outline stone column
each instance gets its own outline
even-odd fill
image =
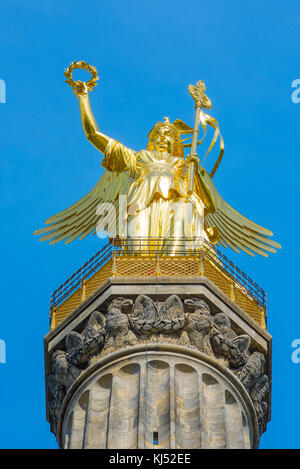
[[[268,333],[227,297],[204,283],[185,286],[162,282],[158,295],[156,286],[128,283],[123,278],[123,284],[114,285],[113,281],[95,295],[90,303],[86,302],[45,337],[48,417],[61,448],[115,448],[182,449],[205,448],[256,448],[270,416],[270,350],[271,338]],[[116,296],[116,290],[124,296]]]
[[[147,346],[137,345],[130,349],[112,353],[109,361],[105,359],[100,360],[82,374],[79,380],[71,386],[65,399],[57,433],[61,447],[66,448],[176,448],[250,448],[258,444],[258,424],[253,403],[236,376],[213,359],[199,352],[174,345]],[[140,369],[146,369],[146,386],[142,387],[140,377]],[[169,411],[172,405],[175,409],[173,417]],[[139,432],[141,423],[145,431]],[[173,373],[174,380],[169,379]],[[146,406],[140,404],[145,400]]]

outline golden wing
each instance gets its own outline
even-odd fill
[[[205,169],[201,168],[196,175],[196,190],[208,208],[208,212],[205,217],[205,228],[214,227],[218,229],[220,236],[219,242],[222,246],[231,248],[236,252],[240,253],[240,249],[252,256],[256,253],[268,258],[267,252],[277,253],[276,249],[282,248],[280,244],[268,238],[269,236],[273,236],[272,232],[254,223],[236,211],[228,204],[224,200],[217,191],[211,178]]]
[[[34,232],[35,235],[44,235],[38,241],[50,241],[50,244],[54,244],[64,240],[66,245],[77,238],[82,239],[92,232],[96,235],[98,222],[104,217],[103,213],[98,214],[97,209],[100,203],[112,203],[116,210],[108,214],[106,219],[109,227],[112,218],[116,215],[118,221],[118,210],[119,206],[118,202],[119,195],[123,194],[126,195],[133,181],[126,172],[120,173],[105,171],[97,183],[92,190],[77,202],[68,208],[46,220],[45,224],[50,226],[45,227]]]

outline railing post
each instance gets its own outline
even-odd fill
[[[85,279],[83,279],[81,286],[82,290],[81,295],[81,302],[83,302],[86,298],[86,288],[87,280]]]
[[[263,294],[263,302],[264,314],[264,318],[265,326],[267,329],[267,297],[264,291]]]
[[[112,257],[112,276],[116,276],[117,271],[116,260],[116,254],[115,250],[113,250]]]
[[[234,303],[236,299],[235,297],[235,293],[234,290],[235,284],[234,280],[231,280],[230,285],[230,298]]]
[[[199,270],[198,274],[199,276],[203,276],[205,272],[204,259],[204,240],[202,237],[201,244],[201,252],[199,264]]]
[[[157,245],[156,262],[156,275],[158,276],[160,275],[160,271],[159,256],[159,238],[157,238]]]
[[[261,315],[261,324],[260,324],[265,330],[266,328],[266,314],[265,310],[263,306],[260,307]]]
[[[50,317],[51,321],[50,326],[50,330],[51,330],[55,327],[56,323],[56,314],[55,316],[56,311],[56,307],[52,307],[54,308],[50,311]]]

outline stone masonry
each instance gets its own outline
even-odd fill
[[[114,278],[109,279],[45,337],[45,352],[47,391],[47,416],[61,448],[256,448],[270,418],[271,336],[205,277],[179,279],[159,277],[159,282],[154,278]]]

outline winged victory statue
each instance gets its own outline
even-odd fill
[[[81,61],[72,63],[64,73],[78,100],[82,125],[86,137],[104,156],[102,162],[105,171],[91,191],[71,206],[46,220],[46,226],[34,233],[41,236],[40,241],[48,241],[53,244],[63,241],[67,244],[78,238],[83,239],[91,233],[95,234],[104,229],[111,238],[117,235],[109,231],[113,223],[113,218],[119,220],[121,207],[125,214],[126,222],[117,236],[129,238],[164,238],[171,249],[176,250],[176,239],[198,238],[230,248],[237,252],[243,251],[252,256],[256,253],[266,257],[281,246],[270,238],[273,233],[246,218],[231,207],[220,195],[214,185],[213,178],[223,156],[224,145],[217,121],[202,110],[212,107],[202,80],[195,85],[190,85],[188,89],[195,102],[195,120],[193,128],[177,118],[172,124],[168,118],[156,123],[149,133],[147,148],[139,151],[133,150],[114,139],[107,136],[100,131],[92,112],[88,93],[96,86],[98,78],[96,69],[85,62]],[[206,156],[220,138],[220,151],[219,156],[210,174],[202,166],[197,155],[197,146],[204,141],[208,125],[214,129],[214,135]],[[93,76],[88,82],[74,81],[72,77],[73,70],[79,68],[89,71]],[[200,124],[204,132],[203,138],[199,142],[198,137]],[[185,158],[184,150],[191,147],[189,155]],[[185,143],[188,138],[192,138],[192,143]]]

